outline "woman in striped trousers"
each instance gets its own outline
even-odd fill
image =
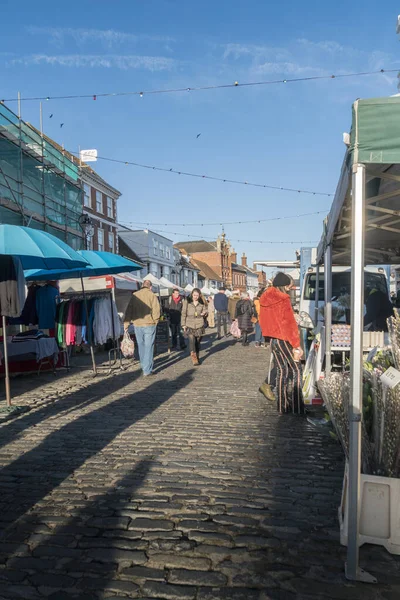
[[[300,337],[297,323],[292,308],[289,293],[293,283],[292,278],[284,273],[278,273],[273,280],[273,285],[266,290],[260,299],[260,316],[259,320],[263,335],[271,339],[271,348],[277,373],[276,390],[277,408],[280,413],[305,414],[302,390],[302,373],[300,359],[303,353],[300,347]],[[292,390],[289,394],[289,381],[292,381]]]

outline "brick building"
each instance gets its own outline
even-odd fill
[[[231,250],[230,245],[224,233],[217,237],[216,241],[209,242],[204,240],[179,242],[173,245],[182,253],[191,256],[194,260],[198,260],[207,265],[213,270],[222,281],[224,285],[230,286],[232,282],[230,263],[230,254]]]
[[[247,273],[246,268],[242,266],[237,263],[237,252],[232,252],[229,257],[230,263],[231,279],[231,283],[232,289],[242,291],[240,292],[246,291],[247,287]]]
[[[88,249],[118,253],[117,201],[122,194],[103,179],[91,168],[86,165],[81,167],[81,179],[83,191],[83,213],[90,217],[92,224],[90,235],[87,236],[86,244]]]

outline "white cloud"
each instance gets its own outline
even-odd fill
[[[21,64],[25,66],[46,65],[67,67],[74,68],[115,68],[124,70],[133,69],[143,69],[151,71],[158,71],[171,70],[177,65],[177,61],[169,58],[154,56],[122,55],[84,55],[86,54],[59,55],[33,54],[15,59],[9,62],[10,65]]]
[[[174,41],[174,38],[167,36],[157,36],[153,35],[128,33],[111,29],[106,30],[85,28],[62,28],[46,27],[30,26],[25,29],[30,35],[41,35],[49,37],[52,42],[62,45],[66,39],[73,39],[77,45],[81,45],[91,42],[98,42],[107,47],[110,48],[126,43],[136,43],[142,41],[159,42],[168,44]]]

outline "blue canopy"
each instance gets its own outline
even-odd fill
[[[67,270],[73,268],[84,268],[88,263],[86,259],[75,251],[63,241],[46,232],[26,227],[6,224],[0,224],[0,254],[5,255],[11,255],[20,259],[24,270],[29,269],[62,269]]]
[[[109,275],[139,270],[143,267],[134,262],[118,255],[109,252],[93,251],[78,251],[77,254],[88,264],[85,268],[65,270],[66,269],[52,270],[28,270],[24,272],[26,280],[33,281],[44,281],[96,276]]]

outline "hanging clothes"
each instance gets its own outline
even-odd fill
[[[28,326],[31,325],[38,325],[38,318],[36,306],[36,294],[39,287],[35,285],[31,285],[28,289],[28,293],[26,299],[21,315],[20,323]]]
[[[57,302],[57,297],[59,296],[59,292],[57,288],[51,285],[45,285],[37,289],[36,296],[36,309],[38,317],[38,324],[40,329],[54,329],[55,325]]]
[[[93,324],[94,338],[95,344],[105,344],[110,339],[115,339],[119,338],[121,325],[115,302],[111,302],[109,298],[96,299],[95,310],[95,315]]]
[[[3,316],[15,318],[21,315],[23,304],[23,298],[20,297],[21,289],[21,283],[19,279],[20,275],[19,274],[22,269],[19,259],[15,259],[11,256],[7,255],[0,255],[0,311]]]

